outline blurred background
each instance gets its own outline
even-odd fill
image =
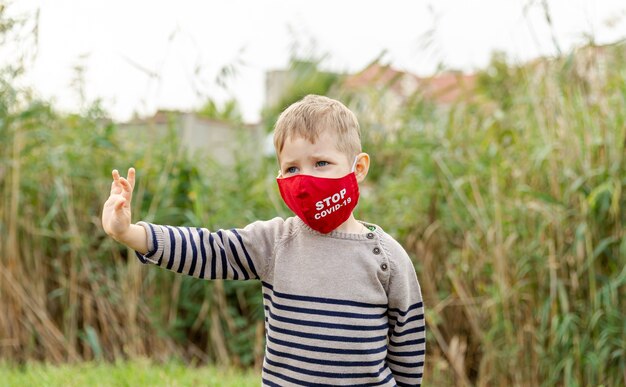
[[[133,253],[103,234],[100,211],[109,193],[112,169],[138,168],[133,218],[164,224],[203,226],[211,229],[241,227],[255,220],[291,216],[278,194],[271,131],[279,112],[308,93],[328,95],[345,103],[360,119],[364,150],[372,155],[372,166],[355,216],[380,225],[404,246],[415,265],[426,305],[427,355],[424,386],[614,386],[626,384],[626,174],[626,6],[621,1],[561,0],[480,1],[317,1],[147,2],[12,1],[0,0],[0,373],[8,385],[158,384],[259,385],[264,345],[263,308],[259,283],[241,281],[205,282],[139,264]]]

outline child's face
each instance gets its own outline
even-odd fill
[[[315,143],[311,143],[306,139],[299,137],[294,138],[290,137],[286,139],[282,150],[278,156],[282,177],[286,178],[299,174],[311,175],[319,177],[336,178],[343,177],[351,171],[352,165],[346,154],[338,150],[336,146],[337,141],[336,136],[328,131],[323,131],[319,136]]]

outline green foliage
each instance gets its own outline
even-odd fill
[[[139,386],[143,385],[156,386],[194,386],[199,385],[227,387],[234,387],[259,386],[261,382],[260,374],[249,371],[244,371],[211,367],[202,367],[198,368],[177,362],[169,362],[165,364],[157,364],[141,359],[137,359],[131,362],[118,362],[113,364],[93,363],[82,363],[78,365],[65,365],[57,366],[34,364],[29,364],[22,366],[13,366],[6,364],[0,364],[0,374],[4,375],[0,385],[13,386],[82,386]]]
[[[217,120],[237,123],[241,123],[243,121],[237,100],[233,99],[228,100],[221,106],[212,99],[210,99],[198,110],[197,114],[201,117]]]
[[[561,60],[539,62],[513,69],[500,62],[479,75],[478,94],[470,101],[440,109],[438,114],[420,114],[413,117],[393,136],[372,136],[366,130],[366,150],[374,155],[370,195],[359,205],[362,217],[371,218],[398,237],[415,257],[427,307],[427,322],[439,348],[449,359],[459,356],[467,363],[455,372],[458,384],[470,379],[481,385],[619,385],[624,383],[626,330],[624,224],[626,220],[624,186],[625,165],[624,159],[626,96],[623,90],[624,45],[586,48]],[[466,343],[466,348],[458,354],[442,344],[456,340]],[[408,109],[423,113],[424,106]]]

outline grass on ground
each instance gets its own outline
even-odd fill
[[[257,387],[261,385],[260,373],[253,370],[242,370],[224,369],[217,367],[193,367],[174,362],[162,365],[158,365],[145,360],[136,360],[129,362],[112,364],[102,363],[87,363],[59,365],[57,366],[33,363],[17,366],[6,363],[0,363],[0,386],[170,386],[208,386]]]

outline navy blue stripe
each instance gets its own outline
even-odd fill
[[[294,295],[279,292],[273,290],[273,286],[265,282],[261,282],[263,286],[273,291],[274,295],[280,298],[292,299],[293,300],[315,302],[326,304],[344,305],[371,308],[387,308],[387,304],[373,304],[355,301],[347,300],[325,298],[308,296]]]
[[[270,387],[281,387],[281,386],[264,378],[262,378],[262,381],[264,386],[266,385]]]
[[[397,382],[397,386],[400,387],[421,387],[421,383],[419,384],[412,384],[400,382]]]
[[[275,332],[292,336],[313,339],[330,341],[345,342],[368,343],[381,341],[387,339],[386,335],[373,337],[366,337],[362,338],[358,337],[350,337],[318,334],[308,333],[286,329],[274,326],[269,323],[269,330]]]
[[[334,373],[310,370],[286,364],[282,364],[271,360],[268,358],[266,358],[266,363],[275,367],[290,370],[297,373],[319,377],[339,379],[362,378],[374,378],[380,376],[381,372],[386,370],[385,366],[381,367],[377,372],[363,373]]]
[[[205,278],[206,260],[206,248],[204,244],[204,234],[202,229],[201,228],[197,228],[200,244],[200,250],[202,261],[200,273],[200,278],[204,279]]]
[[[158,250],[158,245],[156,248],[155,246],[157,242],[156,235],[156,233],[153,226],[152,225],[148,223],[148,225],[150,229],[152,237],[153,244],[154,245],[149,247],[151,250],[144,256],[148,258],[153,256]]]
[[[263,372],[268,374],[279,378],[291,383],[303,386],[326,387],[336,387],[336,385],[325,384],[306,382],[275,372],[263,367]],[[393,378],[393,374],[390,373],[384,380],[378,382],[372,383],[353,385],[348,385],[351,387],[374,387],[382,385],[387,383]]]
[[[176,243],[174,235],[172,229],[169,227],[165,227],[168,231],[170,238],[170,254],[167,266],[165,267],[169,270],[171,270],[174,262],[174,258]]]
[[[403,377],[403,378],[412,379],[417,379],[422,378],[423,374],[422,372],[414,373],[406,373],[397,371],[393,371],[394,376]]]
[[[357,385],[353,385],[353,387],[365,386],[366,387],[374,387],[382,385],[387,383],[393,379],[393,374],[390,372],[388,376],[384,379],[378,382],[373,383],[361,384]]]
[[[247,271],[243,265],[242,264],[239,258],[239,253],[238,255],[237,250],[234,244],[229,237],[228,239],[227,237],[230,248],[230,249],[237,265],[242,272],[244,277],[244,281],[245,280],[251,279]]]
[[[373,387],[379,386],[385,384],[391,380],[393,379],[393,374],[390,372],[388,376],[380,382],[367,384],[364,386]]]
[[[329,323],[312,321],[308,320],[301,320],[289,318],[277,315],[274,314],[269,307],[266,306],[265,309],[269,314],[271,319],[278,321],[292,324],[296,325],[317,327],[320,328],[341,329],[359,331],[370,331],[387,330],[387,323],[381,325],[375,326],[354,325],[342,324]]]
[[[240,234],[234,229],[231,231],[234,233],[238,240],[241,246],[247,261],[248,265],[248,266],[257,279],[260,278],[255,268],[255,267],[254,263],[249,254],[243,242],[243,240]]]
[[[214,246],[214,238],[212,233],[209,233],[209,244],[211,248],[211,280],[217,279],[216,274],[216,269],[217,271],[216,264],[217,259],[216,252]],[[225,269],[223,266],[223,270]]]
[[[162,264],[163,259],[164,255],[164,250],[165,249],[161,250],[161,253],[159,259],[157,263],[158,266],[161,266]]]
[[[288,358],[295,360],[312,364],[318,364],[327,366],[350,367],[357,367],[374,366],[382,363],[384,359],[369,361],[336,361],[313,358],[306,357],[283,352],[275,350],[268,346],[267,348],[267,352],[273,355],[281,357]]]
[[[385,317],[385,313],[377,314],[365,314],[342,312],[304,308],[290,306],[279,304],[273,301],[272,297],[267,294],[264,294],[264,298],[269,300],[276,309],[299,313],[318,315],[340,317],[362,319],[380,319]]]
[[[346,355],[368,355],[382,353],[386,351],[387,347],[384,345],[378,348],[368,349],[346,349],[330,348],[315,346],[300,344],[286,341],[278,339],[271,337],[268,333],[267,337],[268,341],[273,343],[291,348],[295,348],[314,352],[319,353],[326,353]]]
[[[419,339],[403,342],[398,343],[391,340],[389,341],[389,345],[392,346],[399,347],[411,345],[424,344],[425,342],[425,338],[420,338],[422,339]]]
[[[396,322],[395,326],[396,325],[398,327],[402,327],[407,324],[416,321],[423,320],[424,318],[424,314],[422,313],[411,317],[403,322]],[[397,320],[397,318],[395,317],[391,317],[390,315],[389,319],[392,320]]]
[[[304,382],[299,380],[270,370],[265,367],[263,367],[263,372],[264,372],[270,375],[274,376],[291,383],[303,386],[326,387],[335,387],[335,386],[327,384],[314,383],[308,382]]]
[[[184,234],[181,228],[177,227],[176,228],[176,229],[180,235],[181,239],[181,248],[180,261],[179,266],[177,270],[178,273],[182,273],[186,260],[187,242]]]
[[[425,326],[421,326],[402,332],[397,332],[394,330],[392,334],[392,336],[394,336],[398,337],[407,335],[413,333],[421,332],[425,331]]]
[[[187,227],[185,227],[189,236],[189,242],[191,246],[192,250],[192,262],[189,270],[188,275],[193,276],[197,262],[197,247],[196,247],[194,239],[190,229]]]
[[[389,350],[387,355],[394,356],[404,357],[415,356],[422,356],[425,354],[425,350],[421,350],[408,352],[398,352]]]
[[[219,241],[222,244],[216,243],[219,248],[222,262],[223,272],[223,279],[228,279],[227,272],[228,274],[227,267],[231,268],[233,272],[233,277],[231,278],[238,281],[239,275],[235,269],[227,259],[226,257],[224,239],[221,230],[216,233],[219,237]]]
[[[406,311],[403,311],[398,308],[390,308],[387,310],[391,313],[397,313],[401,316],[404,316],[408,314],[411,310],[423,307],[423,305],[422,301],[419,302],[410,306],[409,307]]]
[[[387,358],[386,361],[391,364],[397,365],[406,368],[410,368],[423,367],[424,365],[424,361],[422,361],[414,363],[406,363],[398,361],[393,359]]]

